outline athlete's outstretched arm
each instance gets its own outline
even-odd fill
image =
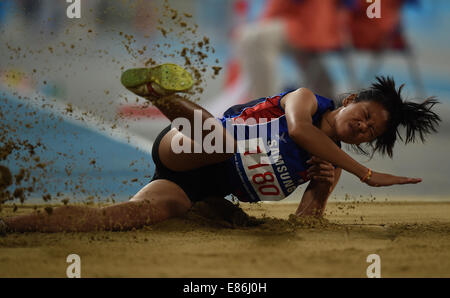
[[[313,125],[312,121],[312,117],[317,110],[318,106],[315,95],[309,90],[305,88],[301,88],[288,94],[282,99],[281,106],[284,108],[290,137],[300,146],[311,154],[328,161],[337,166],[353,174],[361,179],[368,173],[368,168],[359,163],[342,150],[321,130]],[[373,172],[371,179],[365,181],[369,186],[388,186],[396,184],[401,184],[418,183],[422,179],[395,176],[381,173]]]

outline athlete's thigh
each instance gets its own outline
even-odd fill
[[[149,202],[151,207],[156,209],[158,212],[166,214],[167,217],[178,216],[184,214],[191,208],[192,204],[186,193],[174,182],[164,179],[160,179],[151,182],[144,187],[129,200],[135,202],[145,201]]]
[[[194,153],[194,141],[190,138],[184,135],[176,129],[172,129],[161,140],[159,147],[159,156],[162,163],[168,168],[173,171],[186,171],[213,164],[222,162],[227,160],[233,156],[233,153],[217,153],[219,152],[207,153],[203,152],[203,146],[202,149],[202,153]],[[179,153],[174,152],[172,142],[181,148],[183,147],[187,149]],[[221,151],[226,151],[225,146]]]

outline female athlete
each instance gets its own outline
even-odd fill
[[[419,138],[424,141],[425,135],[435,131],[441,118],[430,109],[438,102],[432,97],[418,103],[403,100],[401,94],[402,85],[398,90],[392,78],[378,77],[371,87],[345,97],[341,106],[336,107],[333,101],[315,94],[306,88],[302,88],[271,97],[258,99],[242,105],[233,106],[225,112],[222,118],[216,119],[204,108],[174,93],[188,91],[193,85],[193,79],[187,71],[175,64],[165,64],[151,68],[130,69],[122,74],[121,82],[129,90],[150,100],[170,121],[183,124],[165,128],[153,143],[152,155],[156,168],[153,179],[128,201],[101,208],[66,206],[55,208],[51,214],[35,213],[8,218],[1,223],[3,231],[44,231],[48,232],[69,231],[124,230],[141,227],[185,214],[195,202],[217,198],[222,203],[226,201],[224,197],[231,194],[245,202],[270,201],[281,200],[293,192],[299,185],[309,182],[296,212],[298,216],[322,216],[329,196],[338,183],[342,169],[352,174],[363,183],[373,187],[419,183],[422,179],[396,176],[372,170],[357,162],[341,149],[341,142],[353,145],[362,150],[361,144],[369,145],[373,153],[377,152],[392,157],[394,145],[398,136],[407,144]],[[402,139],[398,130],[403,125],[406,135]]]

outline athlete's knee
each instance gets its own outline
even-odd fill
[[[170,216],[175,217],[181,216],[187,213],[192,206],[192,202],[186,197],[187,198],[181,197],[168,197],[164,200],[164,204],[166,209]]]
[[[160,179],[152,182],[139,191],[130,201],[135,203],[143,208],[149,209],[149,212],[156,212],[163,216],[171,217],[183,215],[191,208],[191,202],[187,196],[179,186],[172,182],[164,179]]]

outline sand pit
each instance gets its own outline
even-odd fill
[[[327,210],[326,221],[298,221],[288,216],[296,210],[296,204],[279,203],[271,204],[240,204],[247,214],[259,220],[259,225],[233,227],[215,219],[206,219],[197,212],[191,212],[185,217],[171,220],[135,231],[123,232],[72,233],[45,234],[41,233],[11,234],[0,238],[0,277],[66,277],[66,257],[74,252],[81,257],[82,277],[310,277],[366,277],[367,255],[376,253],[381,257],[381,277],[450,277],[450,203],[375,203],[345,203],[331,202]],[[12,215],[12,208],[4,207],[1,216]],[[32,212],[31,208],[19,208],[16,212],[23,213]]]

